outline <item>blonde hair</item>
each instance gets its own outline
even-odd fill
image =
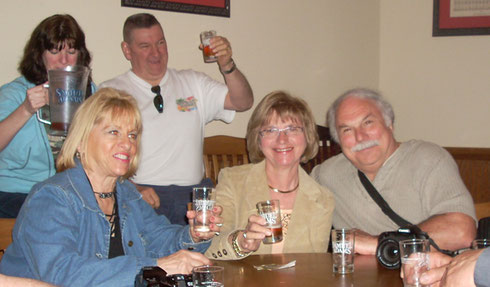
[[[265,157],[260,148],[260,132],[263,127],[269,123],[275,113],[281,120],[290,120],[296,123],[303,125],[307,145],[301,159],[302,162],[306,162],[314,157],[318,151],[318,135],[314,118],[310,109],[305,101],[299,98],[294,97],[283,91],[275,91],[270,93],[263,98],[255,109],[248,123],[247,130],[247,148],[251,162],[258,162],[264,159]]]
[[[135,129],[138,133],[136,145],[136,152],[135,156],[131,158],[130,167],[127,173],[122,177],[127,178],[133,176],[137,169],[139,160],[139,150],[142,128],[142,124],[141,115],[136,102],[134,98],[125,92],[111,88],[104,88],[99,90],[93,95],[83,102],[83,103],[78,109],[73,118],[67,137],[57,158],[57,171],[60,172],[75,167],[75,155],[79,156],[83,165],[88,168],[95,163],[89,162],[86,155],[88,151],[87,144],[90,133],[95,125],[107,118],[111,120],[118,119],[126,119],[133,121]]]

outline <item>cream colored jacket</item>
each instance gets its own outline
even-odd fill
[[[243,165],[222,169],[219,175],[216,191],[217,204],[222,206],[224,223],[219,236],[214,237],[212,244],[205,254],[209,258],[222,260],[239,259],[228,240],[229,235],[238,229],[245,229],[250,215],[257,214],[256,203],[260,201],[270,200],[265,172],[265,161],[255,164]],[[334,206],[334,198],[331,192],[314,181],[301,167],[299,173],[299,188],[295,202],[284,245],[283,253],[312,253],[327,252]],[[258,250],[251,254],[271,254],[271,245],[261,244]]]

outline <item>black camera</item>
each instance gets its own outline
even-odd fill
[[[135,287],[193,287],[192,275],[188,274],[187,275],[181,274],[168,275],[164,270],[156,266],[150,267],[143,267],[135,279]]]
[[[381,233],[378,238],[378,243],[376,251],[376,256],[379,263],[386,268],[391,269],[396,269],[400,268],[399,242],[404,240],[411,239],[430,239],[426,232],[421,231],[417,226],[410,226],[405,228],[401,228],[396,231],[386,232]]]

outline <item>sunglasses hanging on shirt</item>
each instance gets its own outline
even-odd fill
[[[159,113],[163,113],[164,105],[163,97],[162,96],[160,92],[161,92],[160,86],[156,85],[158,86],[153,86],[151,89],[152,92],[156,94],[153,100],[154,105],[156,109]]]

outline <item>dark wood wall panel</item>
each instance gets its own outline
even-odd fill
[[[472,195],[475,203],[490,202],[490,148],[471,148],[447,147],[446,148],[455,159],[455,160],[458,165],[461,176],[468,189]]]

